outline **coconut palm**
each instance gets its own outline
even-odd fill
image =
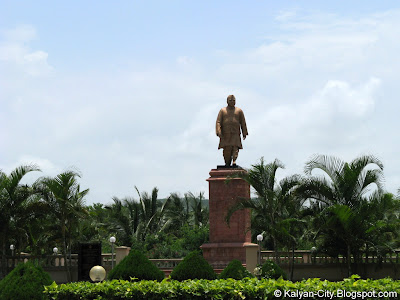
[[[141,206],[139,202],[135,201],[135,199],[128,197],[121,199],[114,197],[113,198],[114,203],[105,207],[108,211],[109,215],[109,231],[113,232],[117,235],[117,239],[121,244],[126,245],[132,245],[137,236],[139,232],[138,230],[140,221],[140,212]]]
[[[146,192],[140,193],[136,185],[135,188],[139,197],[140,209],[140,222],[138,228],[138,235],[139,240],[144,241],[147,235],[151,233],[155,234],[156,233],[165,230],[168,226],[165,216],[168,207],[171,201],[171,197],[169,197],[163,202],[158,199],[158,191],[157,187],[153,188],[151,195]]]
[[[238,210],[245,209],[250,209],[252,213],[252,229],[261,232],[267,232],[272,243],[272,246],[275,253],[275,260],[279,264],[278,254],[278,244],[280,240],[282,225],[282,221],[289,218],[287,206],[293,199],[293,193],[295,189],[300,182],[301,178],[298,174],[283,179],[278,183],[276,179],[276,173],[279,168],[284,168],[284,165],[277,159],[266,165],[262,157],[259,163],[252,165],[252,168],[245,173],[240,173],[234,176],[240,178],[248,182],[255,191],[256,199],[243,199],[229,209],[227,215],[226,219],[228,223],[233,213]]]
[[[51,213],[59,228],[63,244],[65,264],[68,281],[71,281],[70,263],[68,263],[67,254],[70,254],[74,235],[78,226],[79,218],[87,214],[84,204],[84,198],[89,191],[89,189],[81,191],[77,179],[80,175],[74,171],[66,171],[53,178],[51,177],[46,177],[39,179],[35,185],[36,189],[40,190],[42,195],[43,199],[50,209]]]
[[[177,193],[172,193],[169,197],[169,204],[165,212],[166,226],[166,231],[175,235],[178,236],[183,226],[189,224],[190,212],[190,198],[188,194],[185,194],[184,197],[180,197]]]
[[[0,172],[0,240],[2,252],[2,267],[1,271],[3,276],[5,276],[6,268],[5,258],[8,241],[11,243],[10,236],[18,237],[20,238],[27,233],[22,231],[26,228],[23,225],[27,224],[29,219],[32,217],[33,207],[36,201],[32,197],[34,191],[29,186],[20,184],[22,179],[26,174],[35,171],[40,171],[39,167],[35,165],[24,165],[16,168],[8,175],[1,171]]]
[[[187,195],[191,204],[191,208],[193,217],[193,222],[194,226],[199,227],[207,225],[209,220],[209,211],[208,207],[205,206],[203,202],[204,198],[204,192],[200,192],[199,195],[200,196],[196,196],[192,193],[191,192],[187,193]]]
[[[309,176],[297,191],[310,200],[319,213],[316,219],[319,228],[318,233],[323,239],[325,248],[334,248],[340,251],[340,245],[343,245],[347,262],[349,276],[351,273],[351,252],[356,253],[363,243],[362,236],[365,232],[365,225],[366,217],[364,213],[369,202],[369,198],[368,193],[373,185],[378,195],[383,193],[382,181],[383,175],[383,165],[380,160],[371,155],[360,156],[349,163],[343,161],[333,156],[315,155],[306,163],[305,172]],[[323,175],[315,176],[311,176],[314,170],[319,170],[323,172]]]

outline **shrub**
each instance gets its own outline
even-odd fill
[[[155,280],[159,281],[163,280],[164,276],[164,272],[157,268],[144,254],[137,250],[133,250],[108,274],[108,279],[118,279],[129,280],[132,278],[136,278],[139,280]]]
[[[281,277],[286,280],[287,279],[287,275],[286,274],[276,263],[271,260],[268,260],[262,265],[261,270],[261,277],[266,278],[277,279]]]
[[[176,266],[173,270],[171,274],[171,278],[176,280],[181,281],[189,279],[210,279],[208,280],[216,279],[216,275],[213,269],[198,251],[193,251],[186,256],[183,261]]]
[[[18,264],[9,274],[0,281],[0,299],[5,300],[13,300],[18,299],[20,300],[45,299],[43,292],[44,290],[44,286],[52,283],[52,281],[48,273],[47,273],[39,266],[37,266],[30,262]]]
[[[376,280],[361,280],[357,275],[342,281],[332,282],[316,278],[295,282],[282,280],[246,278],[242,280],[224,279],[211,281],[207,280],[190,280],[181,282],[164,280],[160,282],[150,281],[130,282],[126,281],[105,281],[101,283],[80,282],[58,285],[54,283],[46,288],[45,292],[49,299],[58,300],[75,300],[109,299],[118,300],[141,299],[252,299],[289,299],[300,298],[301,294],[293,295],[296,291],[303,293],[304,298],[333,299],[339,298],[338,291],[346,292],[347,296],[340,296],[340,298],[353,299],[367,298],[374,299],[371,295],[372,291],[379,299],[398,299],[397,295],[400,295],[400,281],[388,278]],[[321,290],[328,291],[337,297],[332,297],[326,294],[319,297]],[[276,290],[280,291],[281,297],[277,297]],[[291,294],[285,295],[287,290],[291,290]],[[314,291],[314,297],[310,293]]]
[[[253,277],[253,276],[247,269],[243,267],[242,263],[238,260],[232,260],[224,270],[220,273],[219,278],[219,279],[223,279],[232,278],[238,280],[240,280],[247,277]]]

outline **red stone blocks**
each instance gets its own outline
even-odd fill
[[[251,236],[250,227],[251,223],[249,210],[243,210],[237,211],[231,216],[229,226],[226,221],[226,216],[229,208],[241,200],[250,198],[250,187],[248,183],[239,178],[232,179],[227,183],[226,181],[227,177],[238,172],[246,172],[242,169],[223,169],[219,170],[213,169],[210,173],[210,178],[206,180],[209,182],[209,208],[210,214],[209,218],[210,226],[210,243],[201,245],[204,257],[215,267],[219,266],[226,265],[233,259],[239,259],[242,263],[246,263],[246,246],[251,245]]]

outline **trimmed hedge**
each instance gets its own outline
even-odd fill
[[[141,252],[136,250],[132,250],[124,259],[109,272],[108,277],[109,280],[115,279],[130,280],[131,278],[135,278],[138,280],[154,280],[161,281],[165,277],[164,272],[159,269]]]
[[[232,278],[238,280],[248,277],[250,278],[254,277],[242,264],[239,260],[232,260],[228,265],[220,274],[217,278],[222,279]]]
[[[170,275],[172,279],[180,281],[191,279],[207,279],[211,280],[217,278],[216,274],[211,266],[198,251],[193,251],[186,256],[173,270]]]
[[[18,264],[9,274],[0,281],[0,299],[3,300],[29,300],[44,299],[44,286],[49,285],[53,282],[52,281],[48,273],[45,272],[41,267],[34,264],[30,262]]]
[[[87,282],[82,282],[58,285],[52,284],[44,289],[48,299],[59,300],[67,299],[72,300],[84,300],[95,299],[99,300],[110,299],[116,300],[135,299],[238,299],[300,299],[299,295],[290,294],[297,291],[302,294],[302,298],[327,299],[338,299],[329,297],[328,292],[346,291],[346,299],[358,299],[365,295],[364,299],[374,299],[372,294],[375,290],[376,299],[397,299],[397,295],[389,294],[395,292],[400,296],[400,282],[388,278],[377,280],[360,280],[356,275],[339,282],[322,281],[318,279],[310,279],[299,282],[294,282],[282,280],[247,278],[240,280],[229,279],[223,280],[190,280],[181,282],[173,280],[163,280],[162,282],[150,281],[131,282],[127,281],[107,281],[95,284]],[[321,298],[317,293],[322,290]],[[311,298],[311,292],[316,294]],[[378,294],[382,291],[386,294]]]
[[[275,262],[271,260],[268,260],[262,265],[261,270],[261,277],[264,278],[277,279],[281,277],[286,280],[287,279],[287,275],[286,274]]]

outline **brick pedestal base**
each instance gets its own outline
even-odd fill
[[[241,197],[248,199],[250,198],[250,187],[248,183],[243,180],[238,178],[232,179],[229,183],[225,183],[226,178],[231,175],[238,172],[246,172],[242,169],[230,169],[213,169],[210,173],[210,178],[206,180],[209,182],[209,204],[210,242],[201,246],[204,258],[215,268],[223,268],[234,259],[239,259],[244,265],[248,260],[248,253],[253,253],[257,245],[251,243],[250,221],[250,210],[245,210],[236,211],[232,216],[228,227],[225,219],[229,208],[239,201]]]

